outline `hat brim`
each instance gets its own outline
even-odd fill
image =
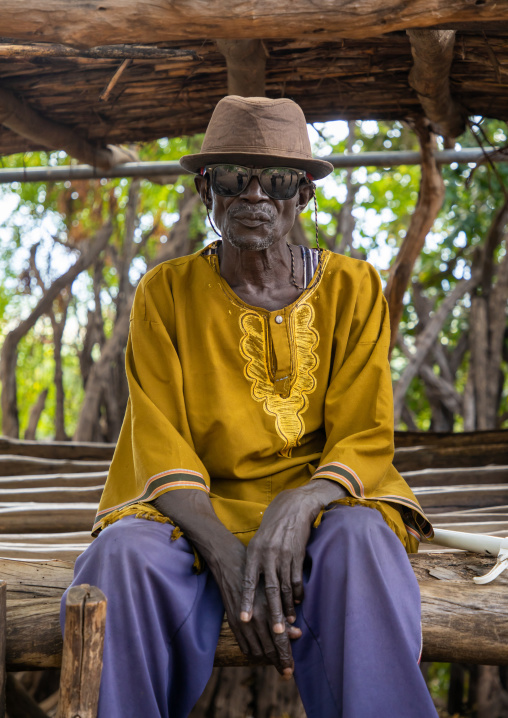
[[[251,165],[256,167],[271,166],[282,166],[305,170],[316,180],[324,178],[334,170],[333,165],[325,160],[301,158],[279,155],[271,155],[260,153],[207,152],[183,156],[179,161],[182,167],[186,170],[197,174],[205,165],[221,163],[232,163],[244,165]]]

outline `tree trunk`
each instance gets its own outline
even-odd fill
[[[4,435],[17,438],[19,434],[19,424],[17,402],[16,366],[17,362],[17,347],[20,341],[34,325],[41,316],[48,313],[54,300],[66,287],[70,286],[76,277],[93,262],[106,245],[111,235],[112,225],[108,222],[89,243],[87,250],[82,253],[73,266],[56,280],[46,291],[28,318],[23,321],[5,337],[0,360],[0,381],[2,385],[1,405],[2,409],[2,431]]]
[[[44,409],[49,389],[45,388],[40,394],[35,404],[32,408],[30,414],[28,425],[25,431],[24,438],[26,440],[35,440],[37,426],[41,415]]]

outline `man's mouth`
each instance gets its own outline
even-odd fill
[[[265,212],[255,212],[239,211],[237,212],[231,213],[232,219],[236,220],[245,226],[250,228],[254,228],[266,223],[270,222],[272,218],[270,214]]]

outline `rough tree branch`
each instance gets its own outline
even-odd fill
[[[48,119],[36,112],[25,102],[19,99],[10,91],[0,87],[0,123],[18,134],[50,149],[64,150],[68,155],[88,164],[108,170],[116,165],[138,160],[133,152],[109,144],[106,148],[96,147],[67,126]]]
[[[464,279],[458,282],[452,292],[446,296],[433,316],[417,339],[415,345],[415,352],[400,378],[394,386],[394,415],[396,424],[400,418],[405,396],[412,380],[418,373],[428,353],[436,340],[447,317],[459,299],[466,293],[472,291],[479,281],[479,272],[474,272],[469,280]]]
[[[390,272],[385,292],[390,312],[391,341],[390,348],[391,353],[397,339],[398,327],[403,311],[403,297],[408,286],[414,265],[424,246],[425,239],[432,226],[444,200],[445,188],[439,169],[434,157],[435,137],[431,132],[426,121],[420,119],[415,125],[421,147],[422,166],[420,187],[418,199],[409,227]]]

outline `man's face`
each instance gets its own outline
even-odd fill
[[[298,215],[307,205],[312,195],[312,186],[308,183],[301,183],[295,196],[288,200],[275,200],[268,196],[262,188],[257,177],[253,176],[246,188],[241,194],[233,197],[224,197],[212,191],[208,177],[197,176],[195,181],[202,200],[211,212],[212,219],[225,241],[239,249],[257,251],[265,249],[284,239],[290,231]]]

